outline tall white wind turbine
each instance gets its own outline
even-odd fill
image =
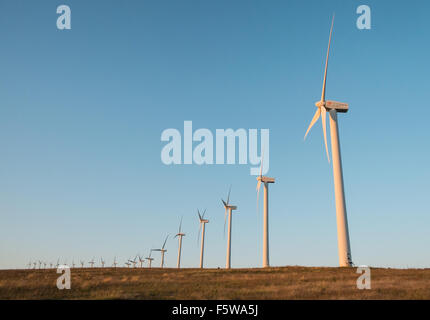
[[[177,264],[177,268],[180,268],[181,255],[182,243],[182,237],[186,234],[181,232],[182,220],[183,217],[181,217],[181,219],[178,232],[175,236],[175,238],[178,237],[178,253]]]
[[[228,215],[228,239],[227,248],[226,265],[226,269],[230,269],[231,267],[231,238],[232,218],[232,212],[233,210],[237,210],[237,206],[230,205],[229,203],[230,197],[231,187],[230,187],[226,203],[223,199],[221,199],[225,209],[225,214],[224,233],[225,231],[226,219]]]
[[[205,224],[210,222],[208,221],[210,220],[204,219],[204,218],[206,211],[205,209],[202,215],[201,215],[198,209],[199,224],[199,228],[198,237],[200,236],[200,228],[201,230],[201,242],[200,261],[200,268],[203,268],[204,249],[205,230]]]
[[[152,251],[160,251],[161,253],[161,262],[160,267],[163,268],[164,266],[164,255],[166,251],[167,253],[167,249],[165,249],[165,246],[169,235],[168,235],[165,240],[161,249],[152,249]]]
[[[263,229],[263,267],[270,267],[269,258],[269,194],[268,183],[275,183],[275,178],[266,177],[262,175],[263,162],[264,158],[264,148],[263,150],[261,159],[260,170],[260,174],[257,178],[257,211],[258,209],[259,192],[262,182],[264,185],[264,206]]]
[[[326,124],[326,112],[329,111],[330,119],[330,127],[331,145],[333,161],[333,169],[335,196],[337,224],[339,263],[341,267],[353,266],[350,245],[345,199],[343,178],[339,138],[339,134],[337,120],[337,112],[346,113],[349,108],[347,103],[325,100],[326,84],[328,63],[334,20],[334,15],[333,17],[330,32],[329,40],[326,59],[321,100],[315,103],[317,110],[305,134],[305,138],[312,127],[321,115],[325,147],[329,163],[330,159],[327,145]]]

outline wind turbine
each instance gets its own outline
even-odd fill
[[[317,110],[305,134],[305,138],[312,127],[321,115],[325,147],[328,160],[330,163],[330,158],[327,145],[326,122],[326,112],[329,111],[330,119],[330,127],[331,145],[333,160],[333,169],[335,196],[337,225],[339,260],[339,265],[342,267],[353,265],[350,246],[345,199],[340,147],[339,142],[339,134],[337,120],[337,112],[344,113],[348,111],[349,107],[347,103],[332,101],[325,99],[327,72],[330,47],[334,21],[334,15],[333,15],[327,52],[321,100],[315,103]]]
[[[164,255],[166,251],[167,253],[167,249],[165,249],[165,246],[169,235],[168,235],[165,240],[161,249],[152,249],[152,251],[160,251],[161,253],[161,268],[165,267],[164,266]]]
[[[80,262],[81,266],[82,269],[84,266],[84,262],[82,259]]]
[[[53,263],[51,261],[50,266],[51,269],[53,267]]]
[[[152,253],[152,250],[150,250],[150,252],[149,257],[144,258],[147,260],[148,260],[148,268],[151,268],[152,264],[152,261],[155,259],[151,257]]]
[[[103,268],[105,264],[105,262],[101,256],[101,267]]]
[[[264,158],[264,148],[263,150],[261,159],[260,170],[260,174],[257,178],[257,211],[258,209],[259,192],[262,182],[264,185],[264,207],[263,230],[263,267],[270,267],[269,258],[269,200],[269,188],[268,190],[269,183],[274,183],[276,179],[268,177],[262,175],[263,162]]]
[[[36,269],[37,262],[33,262],[33,269]]]
[[[112,265],[115,269],[117,265],[118,264],[116,260],[116,256],[115,255],[114,260]]]
[[[198,209],[199,224],[199,228],[198,237],[200,236],[200,228],[201,230],[201,238],[202,236],[201,243],[200,262],[200,268],[203,268],[204,249],[205,228],[205,224],[210,222],[208,221],[210,220],[204,219],[205,212],[206,214],[206,208],[201,216],[201,214],[200,213]]]
[[[59,266],[59,259],[60,261],[59,257],[57,260],[56,266],[57,270]]]
[[[223,199],[221,199],[225,209],[225,215],[224,234],[225,232],[225,227],[227,215],[228,215],[228,239],[227,250],[226,265],[226,269],[230,269],[231,267],[231,238],[232,218],[232,211],[237,209],[237,206],[230,205],[229,203],[230,197],[231,187],[230,187],[226,203]]]
[[[144,256],[143,258],[139,253],[138,258],[140,264],[140,268],[144,267],[143,266],[143,264],[145,260]]]
[[[181,253],[182,243],[182,237],[186,235],[185,234],[181,232],[182,220],[182,216],[181,219],[179,227],[179,230],[177,234],[176,233],[175,238],[178,237],[179,244],[178,249],[177,267],[178,268],[180,268]]]
[[[130,268],[131,262],[130,264],[129,260],[125,262],[125,265],[127,265],[127,268]]]
[[[129,259],[129,263],[133,264],[133,268],[135,268],[137,263],[136,258],[135,256],[134,260]]]
[[[94,256],[92,260],[88,262],[91,266],[93,269],[95,261],[94,260]]]
[[[45,270],[46,268],[47,263],[45,262],[43,262],[44,268]]]

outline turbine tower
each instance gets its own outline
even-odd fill
[[[95,264],[94,258],[94,256],[92,260],[88,262],[91,266],[92,267],[94,267],[94,262]]]
[[[231,267],[231,238],[232,218],[232,212],[233,210],[237,210],[237,206],[230,205],[229,202],[231,187],[230,187],[226,203],[223,199],[221,199],[225,209],[225,216],[224,233],[225,235],[225,229],[227,214],[228,216],[228,241],[227,248],[226,265],[226,269],[230,269]]]
[[[325,67],[321,100],[315,103],[317,110],[305,134],[305,138],[312,127],[321,115],[325,147],[328,160],[330,163],[330,158],[327,144],[326,123],[326,112],[329,111],[330,119],[330,127],[331,145],[333,160],[333,170],[335,195],[336,213],[339,257],[339,266],[344,267],[353,266],[350,245],[345,198],[340,148],[339,139],[339,134],[337,120],[337,112],[346,113],[349,108],[347,103],[325,100],[327,72],[330,47],[334,21],[334,15],[333,17],[330,32]]]
[[[201,243],[200,262],[200,268],[203,268],[204,249],[205,228],[205,224],[210,222],[208,221],[210,220],[204,219],[204,216],[206,212],[206,210],[205,209],[202,215],[201,215],[198,209],[199,224],[199,228],[198,237],[200,236],[200,227],[201,229],[201,238],[202,236]]]
[[[178,242],[179,240],[178,247],[178,253],[177,264],[177,268],[180,268],[181,253],[182,243],[182,237],[186,235],[185,234],[181,232],[182,220],[183,217],[181,217],[181,219],[178,232],[175,236],[175,238],[178,237]]]
[[[103,257],[101,257],[101,267],[103,268],[105,264],[105,260],[104,262]]]
[[[169,235],[168,235],[165,240],[161,249],[152,249],[152,251],[160,251],[161,253],[161,266],[159,267],[163,268],[164,266],[164,255],[166,251],[167,253],[167,249],[165,249],[165,246]]]
[[[112,265],[115,269],[116,268],[118,263],[117,264],[116,257],[115,255],[114,260]]]
[[[262,175],[263,162],[264,158],[264,148],[261,159],[260,170],[260,174],[257,178],[257,211],[258,209],[259,192],[262,182],[264,185],[264,207],[263,230],[263,267],[265,268],[270,266],[269,259],[269,195],[269,191],[268,187],[269,183],[274,183],[276,179],[268,177]]]

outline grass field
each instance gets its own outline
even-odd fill
[[[0,270],[0,299],[259,299],[426,299],[430,299],[430,269],[371,269],[371,290],[357,290],[356,283],[358,275],[355,268],[288,267],[262,269],[234,269],[230,270],[216,269],[182,269],[138,268],[134,269],[120,268],[71,268],[71,290],[58,290],[55,283],[59,275],[55,269],[41,270]]]

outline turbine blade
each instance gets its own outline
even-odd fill
[[[206,209],[205,209],[202,216],[202,218],[203,220],[206,212]]]
[[[264,149],[265,151],[264,147],[263,147],[261,159],[260,170],[260,178],[262,175],[263,162],[264,158]]]
[[[227,199],[227,204],[229,204],[229,200],[231,191],[231,184],[229,190],[229,191]]]
[[[321,107],[322,119],[322,123],[324,138],[325,147],[328,160],[328,162],[330,162],[330,158],[328,148],[327,141],[326,124],[326,110],[324,106]]]
[[[166,237],[166,238],[162,247],[163,250],[164,248],[166,243],[169,235]]]
[[[199,227],[198,231],[197,244],[199,241],[200,237],[200,233],[202,225],[201,221],[200,223],[199,221]]]
[[[226,225],[227,211],[227,207],[225,210],[225,214],[224,229],[224,239],[225,237],[225,231]]]
[[[330,32],[328,47],[327,52],[325,67],[324,77],[322,93],[321,97],[321,101],[324,102],[325,100],[326,83],[327,75],[328,64],[330,47],[333,28],[335,15],[333,14],[332,22]]]
[[[318,108],[314,115],[313,119],[312,119],[310,124],[308,128],[304,137],[305,140],[307,136],[307,134],[308,134],[310,130],[317,121],[319,118],[321,113],[321,109],[319,108]]]
[[[202,220],[202,217],[199,211],[199,208],[198,211],[197,209],[198,213],[199,220]]]
[[[257,213],[258,215],[258,211],[259,207],[258,208],[259,200],[259,193],[261,185],[261,180],[258,180],[257,187]]]
[[[181,233],[181,229],[183,216],[182,215],[180,222],[179,228],[179,232],[177,233]]]

